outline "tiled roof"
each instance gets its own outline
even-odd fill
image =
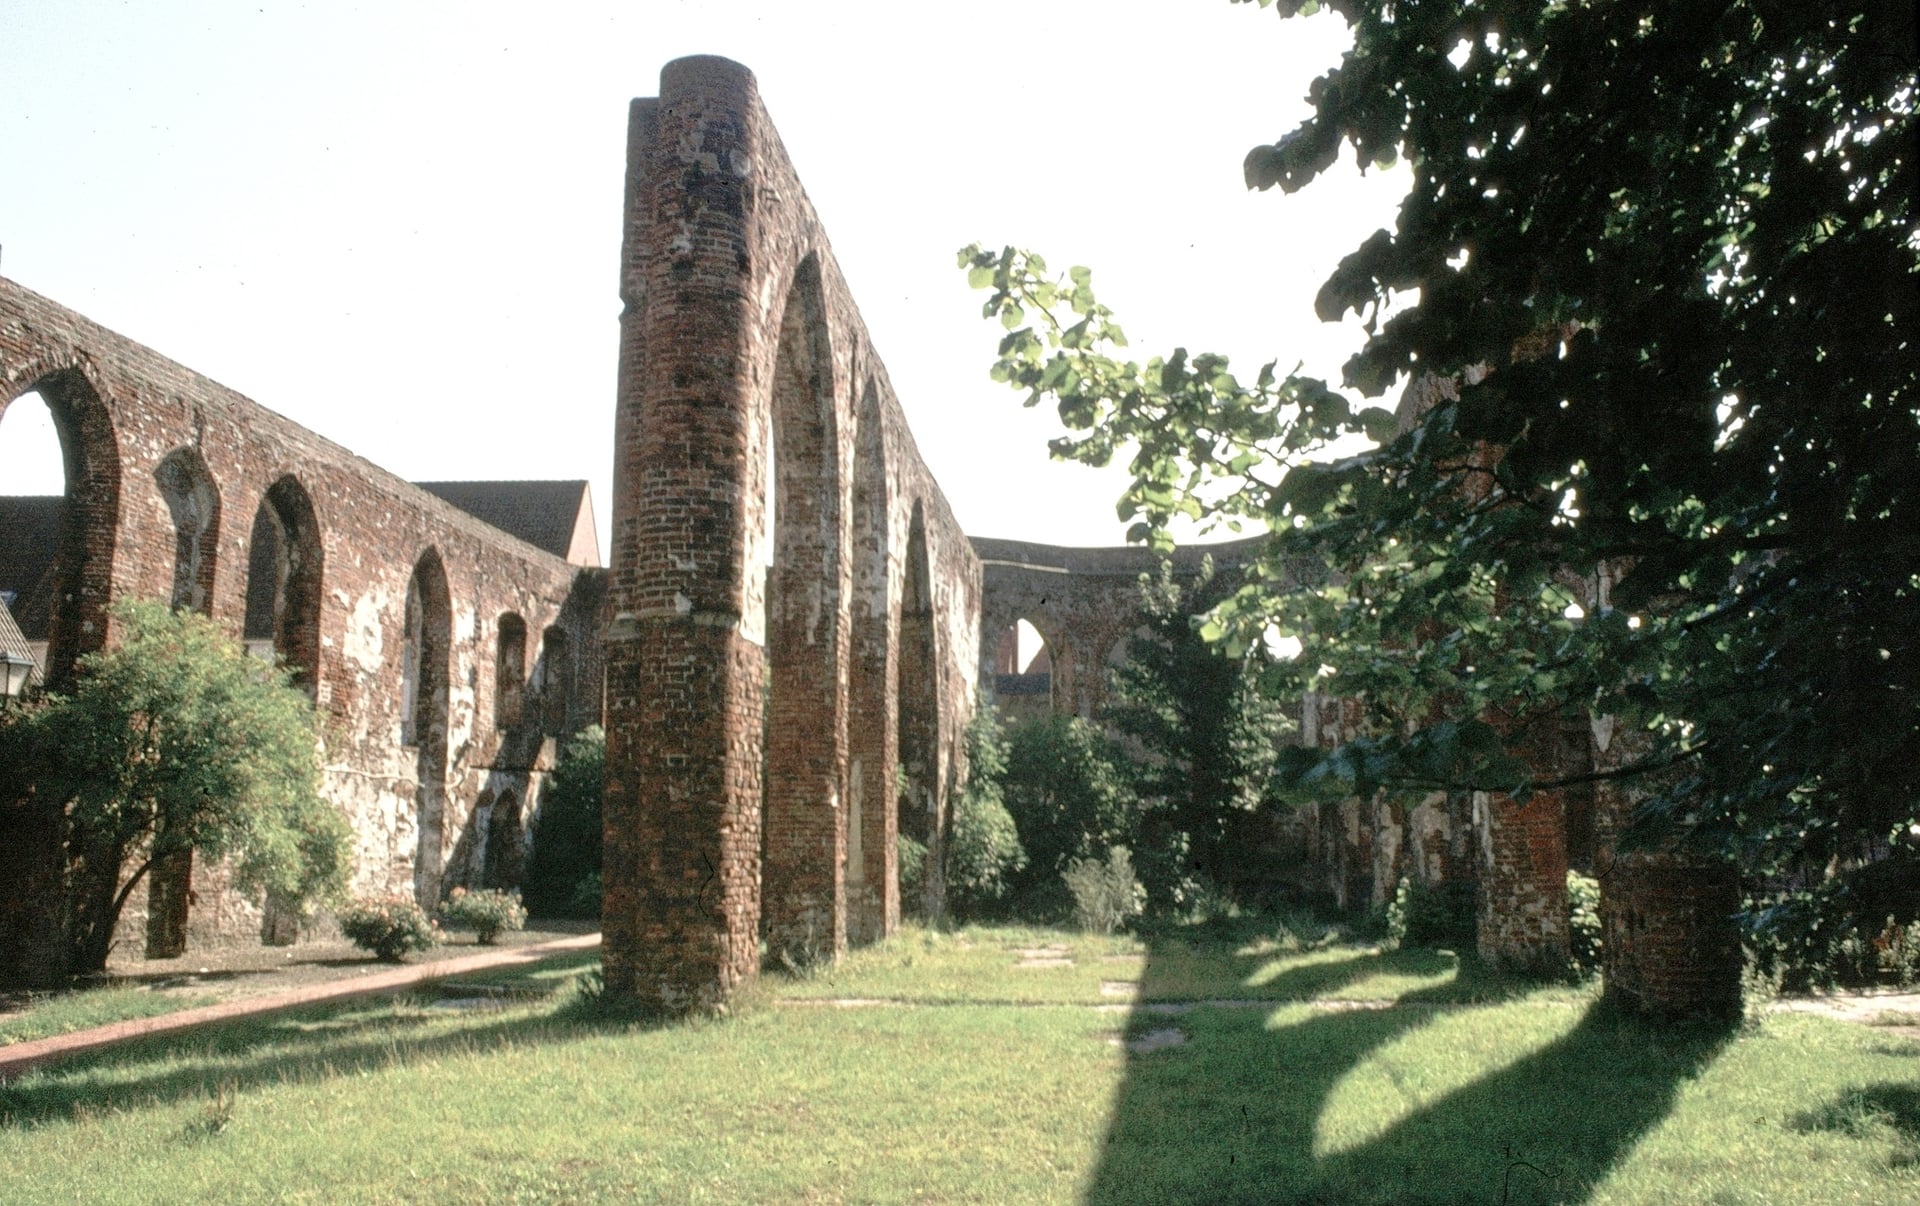
[[[578,564],[599,566],[600,560],[587,481],[581,480],[558,481],[450,481],[413,483],[457,508],[532,545]]]

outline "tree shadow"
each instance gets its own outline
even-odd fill
[[[606,1032],[657,1028],[672,1024],[668,1020],[565,1003],[556,1008],[529,1013],[507,1009],[463,1011],[455,1015],[433,1004],[439,989],[430,986],[426,994],[333,1003],[211,1025],[169,1035],[133,1040],[96,1052],[81,1054],[0,1085],[0,1129],[34,1126],[100,1112],[153,1108],[271,1084],[315,1082],[458,1053],[572,1043]],[[428,1027],[452,1017],[459,1022],[450,1028]]]
[[[1389,1044],[1445,1018],[1464,1018],[1538,989],[1484,973],[1467,960],[1448,982],[1404,994],[1385,1006],[1323,999],[1390,965],[1356,951],[1356,957],[1288,968],[1262,985],[1259,995],[1293,999],[1272,1009],[1198,1008],[1177,1018],[1186,1044],[1132,1054],[1116,1097],[1101,1159],[1088,1187],[1089,1202],[1317,1203],[1509,1201],[1515,1203],[1581,1201],[1616,1162],[1669,1111],[1680,1084],[1712,1059],[1729,1033],[1725,1028],[1664,1031],[1640,1025],[1590,1005],[1573,1030],[1499,1070],[1425,1103],[1352,1146],[1328,1152],[1318,1137],[1323,1117],[1343,1081]],[[1169,1027],[1168,1017],[1143,1000],[1128,1020],[1130,1035]],[[1153,983],[1157,943],[1150,941],[1144,985]],[[1418,1088],[1401,1087],[1392,1067],[1383,1074],[1404,1095]],[[1250,972],[1270,955],[1235,963]],[[1408,970],[1433,964],[1410,957]]]

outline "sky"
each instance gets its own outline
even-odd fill
[[[648,0],[524,3],[0,0],[0,273],[147,345],[408,479],[590,478],[604,540],[610,496],[625,121],[630,97],[657,95],[660,67],[683,54],[718,53],[750,66],[901,400],[918,446],[969,534],[1067,544],[1122,544],[1114,506],[1125,475],[1048,460],[1058,419],[986,377],[1000,332],[954,262],[966,243],[1031,247],[1057,268],[1085,263],[1141,358],[1179,346],[1227,353],[1248,374],[1269,359],[1336,379],[1360,332],[1314,319],[1312,296],[1343,255],[1392,219],[1407,178],[1343,164],[1299,195],[1247,192],[1239,168],[1246,150],[1284,135],[1308,112],[1304,94],[1350,42],[1336,15],[1280,21],[1271,10],[1219,0],[970,0],[950,5],[857,0]],[[0,424],[0,493],[58,493],[57,447],[43,413],[16,406]]]

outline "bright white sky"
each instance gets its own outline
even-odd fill
[[[1047,459],[1057,422],[986,379],[998,335],[953,260],[968,241],[1030,246],[1059,268],[1085,263],[1142,357],[1177,345],[1227,352],[1247,374],[1269,358],[1336,378],[1359,333],[1316,322],[1311,297],[1341,256],[1391,218],[1406,177],[1342,167],[1299,196],[1246,192],[1239,169],[1246,149],[1285,134],[1306,111],[1305,90],[1348,44],[1338,16],[1290,20],[1224,0],[977,0],[941,5],[882,0],[633,0],[542,5],[481,3],[0,0],[0,272],[241,392],[409,479],[590,477],[606,535],[627,100],[657,94],[659,67],[679,55],[715,52],[748,64],[822,220],[925,456],[969,533],[1068,544],[1121,544],[1113,503],[1124,479]],[[56,445],[22,406],[0,428],[0,493],[59,492]]]

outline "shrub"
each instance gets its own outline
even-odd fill
[[[1903,926],[1891,915],[1886,918],[1884,927],[1873,942],[1879,971],[1896,977],[1902,990],[1912,988],[1920,974],[1920,919]]]
[[[463,887],[456,887],[439,909],[440,921],[451,927],[475,932],[478,943],[485,945],[494,944],[502,931],[516,931],[523,928],[527,915],[517,892],[490,890],[470,891]]]
[[[1076,921],[1083,930],[1096,933],[1111,933],[1144,909],[1146,892],[1135,876],[1130,852],[1123,845],[1109,848],[1105,861],[1090,858],[1071,860],[1062,877],[1073,900]]]
[[[1119,756],[1099,728],[1082,718],[1051,715],[1007,730],[1007,768],[1002,784],[1003,798],[1029,863],[1012,877],[1009,906],[1016,916],[1035,921],[1055,920],[1069,914],[1073,902],[1064,890],[1062,875],[1072,858],[1100,858],[1109,847],[1136,844],[1137,817],[1119,768]]]
[[[1009,895],[1013,875],[1026,866],[1027,860],[1015,822],[1003,803],[1002,784],[1006,762],[1006,745],[993,707],[983,700],[966,728],[965,741],[968,760],[968,779],[955,801],[946,877],[949,903],[961,917],[980,914]]]
[[[591,726],[572,737],[563,749],[548,784],[541,793],[532,826],[530,854],[523,887],[525,905],[535,915],[596,919],[602,913],[599,889],[603,832],[601,805],[605,774],[605,736],[600,726]]]
[[[902,912],[918,917],[924,913],[925,869],[927,851],[926,846],[903,832],[897,838],[898,880]]]
[[[1386,910],[1386,944],[1390,949],[1402,946],[1464,949],[1474,945],[1476,929],[1474,890],[1472,883],[1452,882],[1434,885],[1409,877],[1402,877]]]
[[[1600,967],[1602,948],[1602,931],[1599,909],[1601,889],[1597,878],[1569,870],[1567,877],[1570,953],[1570,971],[1578,978],[1587,978],[1597,973]]]
[[[373,953],[381,960],[397,963],[406,952],[429,949],[437,943],[437,936],[426,914],[412,898],[404,896],[387,896],[372,898],[357,898],[337,916],[342,933],[357,946]]]

